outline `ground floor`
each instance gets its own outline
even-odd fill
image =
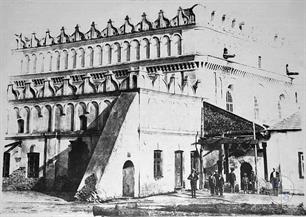
[[[55,216],[70,217],[93,216],[93,206],[112,209],[116,207],[120,209],[127,207],[135,207],[137,204],[137,210],[145,209],[155,211],[155,215],[159,216],[162,214],[170,216],[176,215],[180,216],[184,215],[203,216],[203,214],[197,208],[210,205],[223,204],[229,206],[233,206],[243,204],[281,204],[284,206],[297,207],[303,200],[302,196],[295,195],[289,198],[283,195],[279,195],[278,197],[266,195],[244,194],[233,194],[225,193],[223,197],[211,197],[208,192],[209,191],[197,191],[197,199],[191,198],[189,191],[181,191],[174,193],[141,198],[129,199],[118,199],[101,204],[70,202],[58,197],[31,191],[31,192],[26,191],[20,192],[13,191],[9,192],[1,192],[1,197],[0,216],[7,216],[16,217],[21,215],[25,217],[29,216],[34,217],[43,216],[48,217]],[[181,211],[158,212],[158,209],[166,209],[170,210],[174,207],[192,207],[196,210],[192,211],[186,209]],[[205,214],[209,216],[209,212]]]

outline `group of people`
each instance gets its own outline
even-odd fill
[[[218,195],[223,196],[224,186],[224,179],[222,173],[218,173],[217,169],[214,173],[210,173],[208,181],[211,195]],[[241,182],[243,191],[245,194],[250,192],[255,193],[255,189],[256,177],[253,170],[251,173],[249,177],[246,172],[245,174],[244,172]],[[191,192],[192,198],[196,198],[197,180],[199,179],[197,171],[193,168],[192,171],[190,175],[189,175],[187,179],[190,180]],[[273,193],[277,196],[278,192],[279,178],[279,173],[275,171],[273,167],[273,171],[270,176],[270,181],[272,185],[273,189]],[[234,172],[234,168],[231,168],[231,171],[228,176],[228,181],[230,185],[231,193],[234,193],[235,191],[236,176]]]
[[[215,171],[214,174],[212,173],[209,174],[209,184],[210,192],[212,196],[214,195],[218,195],[223,196],[224,184],[224,179],[221,173],[218,173],[218,171]]]

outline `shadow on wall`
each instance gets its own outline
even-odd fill
[[[45,177],[35,178],[29,178],[26,172],[26,167],[20,167],[9,175],[9,177],[4,177],[3,184],[3,190],[34,190],[50,194],[55,194],[59,196],[63,195],[63,199],[69,200],[73,199],[73,196],[77,190],[92,154],[93,150],[95,149],[96,143],[89,144],[84,141],[97,141],[101,134],[105,126],[106,121],[116,100],[114,100],[87,128],[86,130],[79,131],[79,136],[74,140],[70,140],[69,148],[66,149],[47,161],[43,166],[39,167],[39,174],[45,173]],[[62,139],[60,132],[57,136],[58,140]],[[99,137],[93,140],[92,137]],[[87,137],[87,140],[83,139]]]

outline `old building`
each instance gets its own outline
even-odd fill
[[[208,133],[205,124],[206,112],[205,105],[215,111],[216,116],[236,120],[240,123],[247,123],[246,133],[252,135],[253,120],[256,122],[256,134],[260,135],[265,128],[287,116],[298,109],[298,94],[293,83],[293,79],[284,72],[285,63],[275,69],[274,59],[281,50],[281,44],[276,36],[267,43],[266,39],[257,38],[250,27],[245,23],[200,5],[185,9],[179,8],[175,17],[169,20],[161,9],[155,21],[151,21],[143,14],[139,23],[132,24],[127,15],[121,27],[114,27],[110,19],[103,31],[97,30],[94,21],[86,33],[83,33],[77,24],[73,33],[68,35],[63,27],[58,37],[53,37],[48,30],[41,41],[34,33],[29,41],[21,35],[17,35],[17,48],[13,51],[16,64],[20,64],[20,73],[10,78],[11,82],[8,86],[8,128],[4,157],[4,188],[41,188],[49,190],[80,192],[87,187],[96,192],[101,199],[126,196],[140,196],[171,191],[182,188],[190,188],[186,178],[193,166],[201,171],[203,183],[205,169],[217,164],[214,156],[220,155],[220,149],[213,149],[199,157],[199,153],[193,144]],[[249,170],[255,167],[253,147],[247,145],[246,150],[238,156],[228,156],[237,170],[244,166]],[[263,154],[258,154],[258,176],[264,177],[266,173]],[[257,140],[258,149],[262,150],[267,138],[263,137]],[[221,126],[217,134],[208,134],[212,136],[228,136]],[[237,127],[235,136],[242,136],[244,129]],[[238,141],[252,144],[252,140]],[[277,73],[269,71],[283,69]]]

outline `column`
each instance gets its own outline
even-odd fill
[[[267,158],[267,154],[266,150],[267,144],[266,142],[262,142],[263,152],[264,168],[264,176],[266,181],[268,181],[268,171]]]

